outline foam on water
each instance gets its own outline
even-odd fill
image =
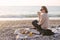
[[[8,21],[13,20],[11,21],[18,20],[38,20],[37,16],[36,18],[0,18],[0,21],[3,21],[10,20]],[[50,17],[49,20],[60,20],[60,17]]]

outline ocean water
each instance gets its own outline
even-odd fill
[[[2,7],[1,5],[0,10],[0,18],[36,18],[38,16],[37,13],[39,10],[40,12],[41,6],[4,6]],[[47,6],[48,10],[48,13],[49,17],[58,17],[56,18],[60,17],[60,6]]]

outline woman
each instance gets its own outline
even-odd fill
[[[33,25],[41,34],[46,35],[53,35],[54,33],[50,30],[48,28],[48,24],[49,20],[48,15],[48,11],[46,7],[44,6],[42,6],[40,10],[42,12],[38,12],[39,21],[35,20],[32,22]]]
[[[44,6],[42,6],[40,11],[42,12],[38,12],[39,21],[39,25],[41,25],[42,29],[47,29],[48,27],[48,19],[49,21],[48,15],[48,11],[46,7]]]

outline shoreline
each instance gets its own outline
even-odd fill
[[[29,24],[30,25],[33,20],[38,20],[38,18],[0,18],[0,24],[5,24],[3,25],[8,24],[17,24],[18,26],[18,22],[20,24]],[[51,18],[50,16],[49,21],[49,25],[60,25],[60,16],[59,18],[55,17]]]
[[[8,20],[9,21],[20,20],[38,20],[37,16],[36,18],[0,18],[0,21],[4,21]],[[60,20],[60,17],[49,17],[49,20]]]

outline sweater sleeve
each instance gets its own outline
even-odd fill
[[[41,26],[43,23],[44,23],[45,19],[46,18],[44,14],[42,15],[41,16],[39,21]]]

